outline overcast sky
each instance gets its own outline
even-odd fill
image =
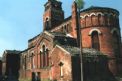
[[[44,11],[44,6],[43,6],[47,0],[0,0],[0,56],[2,56],[4,50],[8,49],[11,50],[15,50],[13,49],[19,50],[23,50],[27,48],[28,44],[28,39],[29,39],[35,36],[41,32],[42,32],[43,25],[42,22],[42,18]],[[85,8],[87,8],[91,6],[96,6],[109,7],[114,8],[118,10],[119,10],[120,14],[120,23],[122,26],[122,14],[121,16],[122,10],[121,6],[122,0],[84,0],[85,2]],[[63,6],[62,4],[65,13],[65,17],[67,17],[71,15],[71,5],[73,1],[74,0],[59,0],[63,2]]]

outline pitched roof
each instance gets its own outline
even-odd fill
[[[105,55],[99,51],[96,50],[91,48],[83,48],[82,51],[84,57],[89,57],[102,56],[107,56]],[[80,48],[76,47],[68,46],[60,46],[63,48],[67,51],[70,52],[71,55],[79,55],[80,53]]]
[[[14,50],[5,50],[5,53],[8,54],[18,54],[22,51]]]
[[[41,35],[39,34],[28,40],[28,42],[30,42],[32,41]]]

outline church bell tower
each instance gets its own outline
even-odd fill
[[[48,2],[44,5],[45,9],[43,17],[43,28],[44,26],[43,30],[47,30],[48,31],[52,29],[62,23],[64,19],[64,11],[62,9],[62,3],[60,1],[56,0],[48,0]]]

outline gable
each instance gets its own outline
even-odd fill
[[[44,43],[48,45],[48,44],[52,43],[53,39],[53,36],[52,36],[47,32],[46,31],[42,33],[42,36],[41,34],[36,44],[37,48],[39,45],[45,44]]]
[[[63,71],[62,70],[63,74],[64,76],[65,74],[64,78],[71,76],[70,73],[71,75],[72,67],[71,69],[72,65],[71,67],[72,63],[71,59],[72,59],[69,52],[68,52],[58,45],[56,45],[54,49],[53,47],[53,50],[51,52],[49,58],[50,56],[50,62],[52,66],[52,69],[54,69],[53,72],[54,77],[60,77],[60,73],[61,63],[64,65],[62,65]]]
[[[70,53],[60,46],[58,45],[56,45],[52,50],[50,53],[50,56],[49,57],[53,55],[54,53],[59,54],[65,54],[70,55]]]

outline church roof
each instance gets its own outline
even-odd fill
[[[5,50],[5,53],[8,54],[18,54],[22,51],[14,50]]]
[[[65,33],[59,32],[48,32],[54,36],[64,36],[65,38],[66,34]]]
[[[28,40],[28,42],[32,41],[41,35],[39,34],[37,35],[32,38]]]
[[[96,50],[92,48],[83,48],[82,51],[84,57],[89,57],[102,56],[107,56],[105,55],[99,51]],[[80,53],[80,48],[76,47],[68,46],[60,46],[63,47],[66,51],[70,52],[70,54],[74,56],[75,55],[79,55]]]
[[[64,19],[63,23],[71,19],[73,17],[71,16],[68,17]]]
[[[68,37],[56,37],[54,41],[54,43],[62,46],[63,45],[72,46],[74,46],[72,47],[77,46],[77,44],[76,39]]]
[[[54,37],[54,44],[62,45],[71,46],[77,46],[77,43],[75,38],[70,37],[63,33],[53,33],[55,32],[51,33]]]
[[[107,7],[100,7],[96,6],[92,6],[88,8],[81,11],[82,12],[84,12],[93,10],[97,11],[95,10],[104,10],[109,12],[113,11],[117,13],[118,15],[119,13],[119,11],[115,9]]]

